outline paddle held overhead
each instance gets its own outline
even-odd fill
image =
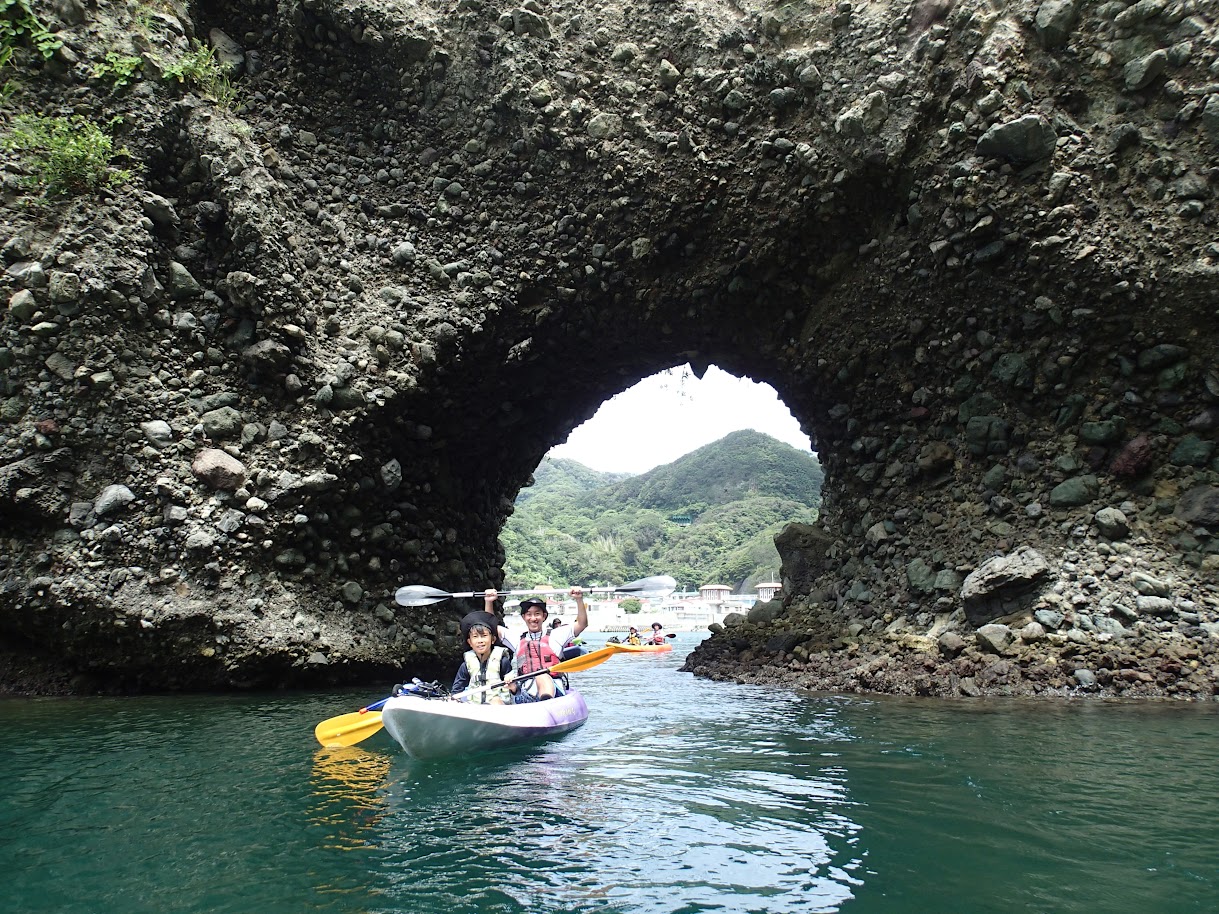
[[[483,595],[483,591],[449,592],[423,585],[408,585],[398,589],[395,594],[395,600],[399,605],[408,607],[429,605],[453,598],[477,597]],[[666,575],[658,575],[645,578],[618,586],[584,588],[585,592],[624,593],[637,593],[666,595],[676,589],[677,583],[675,579]],[[500,596],[517,596],[531,594],[567,594],[567,589],[542,588],[500,592]]]

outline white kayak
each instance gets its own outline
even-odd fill
[[[588,709],[580,692],[570,691],[565,695],[548,700],[516,705],[473,704],[465,702],[404,695],[387,700],[381,710],[381,720],[387,732],[413,757],[424,759],[479,753],[565,733],[582,725],[588,717]]]

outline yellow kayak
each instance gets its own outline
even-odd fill
[[[656,644],[646,644],[634,645],[623,643],[608,643],[606,646],[620,652],[639,653],[663,653],[672,651],[672,645],[668,643]]]

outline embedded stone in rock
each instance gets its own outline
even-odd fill
[[[953,658],[960,654],[967,645],[965,640],[958,633],[951,631],[943,633],[938,640],[938,646],[941,653],[948,658]]]
[[[173,436],[171,426],[163,420],[151,420],[141,423],[140,427],[145,437],[151,445],[159,450],[173,443]]]
[[[1195,486],[1183,495],[1174,511],[1174,516],[1190,524],[1214,528],[1219,527],[1219,488],[1212,486]]]
[[[1095,475],[1086,475],[1066,480],[1051,491],[1049,498],[1051,506],[1058,507],[1071,507],[1084,505],[1096,498],[1099,493],[1099,481]]]
[[[167,291],[170,298],[174,300],[197,297],[202,294],[202,288],[187,268],[182,264],[176,261],[171,261],[169,279],[167,285]]]
[[[761,624],[772,622],[782,614],[783,609],[782,600],[771,600],[766,602],[759,602],[750,609],[746,617],[750,623]]]
[[[1125,538],[1129,533],[1128,521],[1124,513],[1116,508],[1108,507],[1097,512],[1094,517],[1097,526],[1102,535],[1112,540],[1119,540]]]
[[[1154,456],[1154,448],[1149,438],[1145,435],[1140,435],[1125,445],[1114,459],[1111,466],[1111,472],[1116,476],[1124,478],[1133,478],[1141,475],[1151,468]]]
[[[991,623],[980,627],[976,634],[977,642],[980,649],[986,652],[997,654],[1001,654],[1015,641],[1015,634],[1008,625]]]
[[[204,413],[201,419],[204,431],[209,438],[218,439],[236,437],[242,426],[242,418],[240,412],[227,405]]]
[[[1034,619],[1046,629],[1052,631],[1057,631],[1061,626],[1065,618],[1063,613],[1056,610],[1044,609],[1040,609],[1034,612]]]
[[[257,372],[268,374],[278,374],[287,370],[291,363],[292,357],[292,351],[285,345],[275,340],[262,340],[244,349],[242,357]]]
[[[975,625],[986,622],[1018,608],[1021,598],[1030,592],[1049,573],[1049,566],[1040,553],[1029,547],[1021,547],[1011,554],[990,559],[966,577],[960,592],[967,618]]]
[[[243,47],[219,28],[212,28],[209,33],[209,42],[214,50],[217,61],[220,66],[228,76],[235,76],[241,73],[245,65],[245,55]]]
[[[1047,0],[1039,6],[1034,21],[1035,29],[1043,47],[1049,51],[1061,47],[1067,43],[1068,36],[1078,17],[1078,0]]]
[[[246,468],[241,462],[224,451],[212,448],[207,448],[200,451],[192,462],[191,468],[194,475],[212,488],[227,491],[234,491],[244,484],[246,476]]]
[[[1201,120],[1204,131],[1213,144],[1219,145],[1219,94],[1213,94],[1208,99],[1202,113]]]
[[[623,121],[620,115],[609,113],[600,113],[592,118],[588,123],[587,130],[589,136],[595,139],[605,139],[617,136],[622,130]]]
[[[120,484],[115,484],[106,487],[98,496],[93,505],[94,513],[99,516],[104,516],[114,513],[133,501],[135,496],[127,486]]]
[[[22,289],[13,294],[9,302],[9,312],[18,322],[26,322],[38,309],[37,300],[32,292],[26,289]]]
[[[1131,582],[1139,594],[1147,596],[1156,596],[1165,597],[1169,594],[1171,589],[1169,584],[1143,572],[1133,572],[1130,577]]]
[[[935,590],[936,576],[934,570],[921,558],[917,557],[906,565],[906,575],[907,581],[912,590],[919,593],[931,593]]]
[[[75,302],[81,296],[81,279],[77,273],[61,271],[51,271],[49,279],[48,295],[53,303],[60,304]]]
[[[401,463],[396,459],[392,459],[381,467],[379,473],[382,481],[386,488],[392,491],[396,490],[402,483],[403,476]]]
[[[1057,136],[1051,124],[1039,115],[1029,114],[1010,122],[996,125],[987,130],[979,140],[976,149],[979,156],[1002,158],[1018,164],[1028,164],[1049,159],[1053,154],[1057,140]]]
[[[1136,607],[1140,614],[1162,617],[1171,617],[1174,613],[1174,604],[1172,600],[1166,597],[1154,596],[1138,596],[1136,600]]]
[[[1127,91],[1137,91],[1147,87],[1159,76],[1163,73],[1168,63],[1167,53],[1161,49],[1127,63],[1123,70],[1123,78]]]
[[[539,38],[546,39],[551,38],[551,31],[548,21],[541,16],[526,9],[514,9],[510,14],[508,18],[513,32],[518,35],[528,35]]]
[[[1021,640],[1026,643],[1038,643],[1044,640],[1046,635],[1046,631],[1043,625],[1037,621],[1030,621],[1020,630],[1019,635]]]
[[[141,205],[144,212],[156,225],[162,228],[175,229],[180,225],[180,219],[172,203],[164,197],[150,192],[141,201]]]

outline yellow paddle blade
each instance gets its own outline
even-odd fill
[[[320,744],[325,747],[341,747],[353,745],[373,735],[383,728],[380,711],[363,712],[353,712],[328,719],[318,724],[315,729],[315,736]]]
[[[587,670],[604,662],[618,652],[617,645],[600,649],[559,663],[550,668],[550,672],[555,673],[573,672]]]

